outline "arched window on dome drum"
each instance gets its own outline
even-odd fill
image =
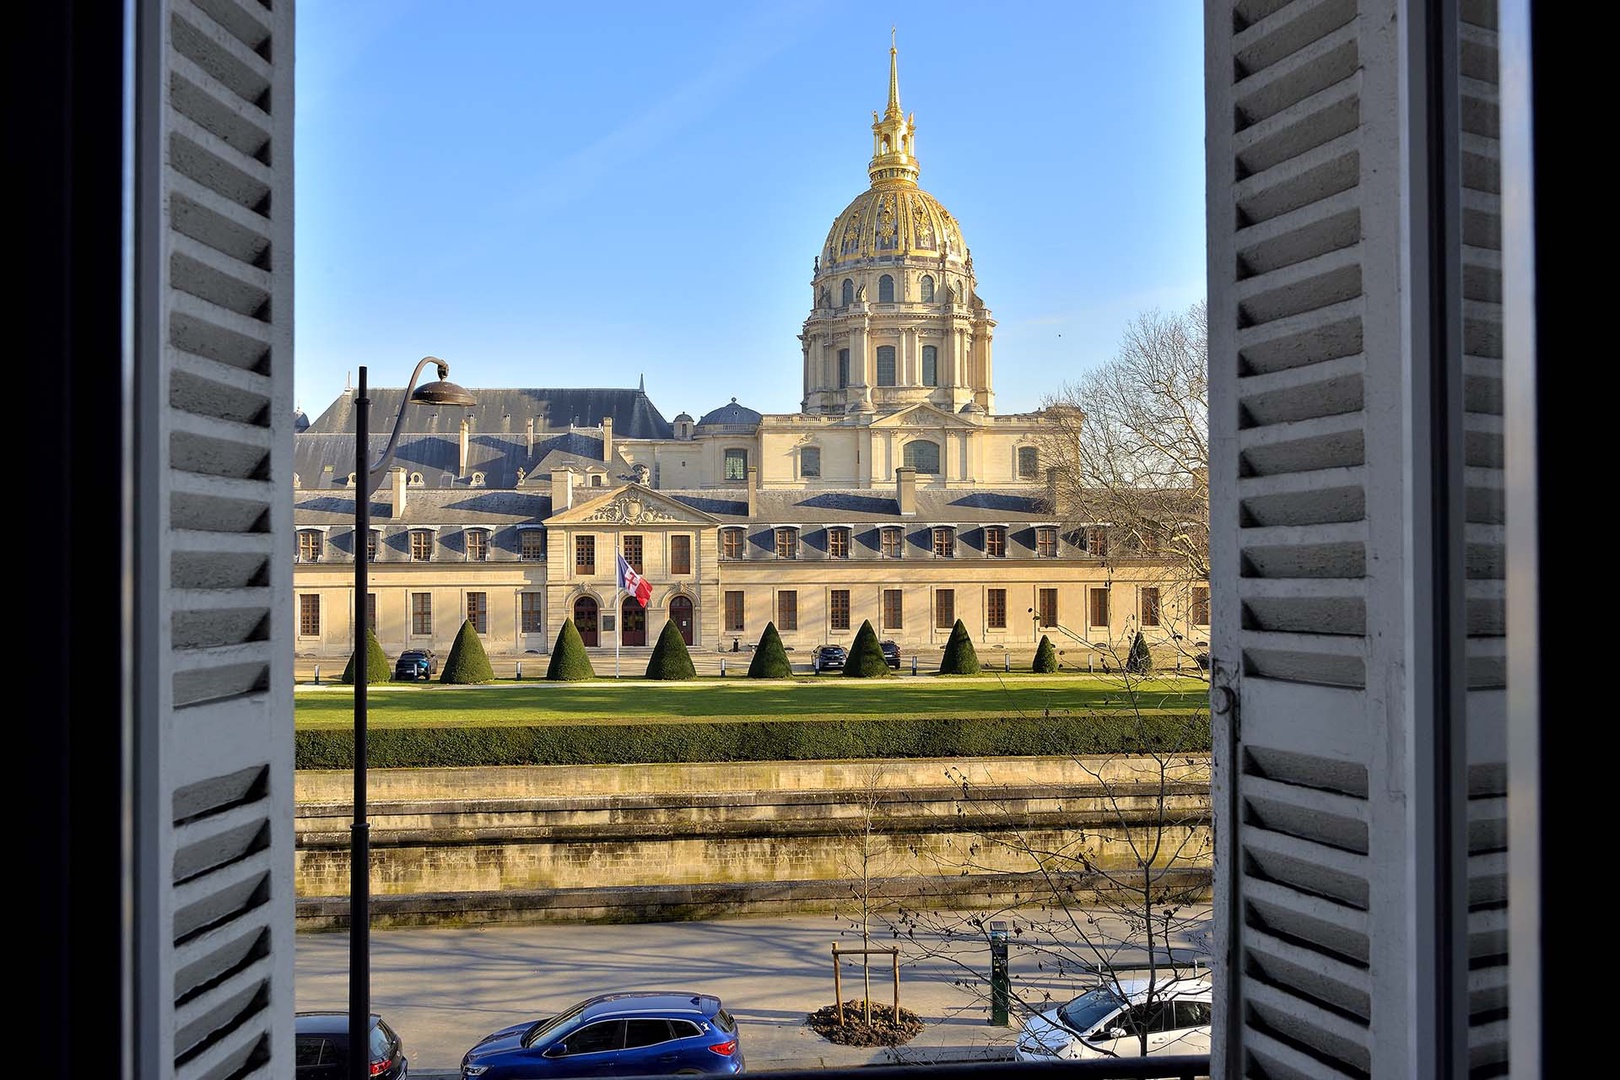
[[[935,281],[931,275],[925,275],[921,278],[920,285],[920,298],[922,302],[933,302],[935,298]]]
[[[891,275],[885,274],[879,278],[879,302],[891,303],[895,301],[894,279]]]
[[[895,346],[878,346],[877,351],[877,386],[896,386]]]
[[[846,388],[849,383],[849,372],[850,350],[846,348],[838,350],[837,373],[837,384],[839,388]]]
[[[819,448],[807,447],[800,451],[800,476],[807,478],[819,478],[821,474],[821,453]]]
[[[939,474],[940,456],[939,444],[928,441],[914,441],[905,445],[903,457],[905,465],[913,468],[919,473],[935,475]]]
[[[854,285],[852,279],[845,279],[842,284],[841,301],[842,306],[850,306],[854,301]]]
[[[932,345],[925,345],[922,349],[922,384],[926,386],[937,386],[937,347]]]

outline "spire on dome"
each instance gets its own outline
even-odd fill
[[[889,119],[898,118],[901,114],[898,85],[897,62],[897,48],[895,42],[896,27],[891,26],[890,68],[888,102],[884,118]]]
[[[887,107],[881,119],[874,110],[873,117],[874,152],[868,170],[872,185],[896,183],[914,185],[920,170],[914,154],[914,116],[908,117],[902,113],[899,100],[896,31],[892,26],[891,36],[889,86]]]

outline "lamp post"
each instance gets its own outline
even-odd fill
[[[446,381],[450,366],[432,356],[422,358],[413,372],[386,448],[376,465],[369,464],[369,401],[366,366],[359,367],[356,399],[354,605],[354,768],[353,822],[351,833],[349,1037],[350,1076],[355,1080],[370,1080],[369,885],[369,825],[367,819],[367,693],[368,689],[367,606],[369,547],[369,500],[393,459],[407,404],[470,406],[476,402],[461,386]],[[429,363],[437,365],[438,380],[415,390],[417,379]]]

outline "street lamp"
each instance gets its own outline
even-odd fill
[[[376,465],[369,464],[369,403],[366,366],[359,366],[356,400],[354,602],[354,797],[354,820],[351,830],[349,1040],[350,1067],[352,1080],[370,1080],[369,1060],[370,1026],[369,958],[369,825],[367,819],[367,673],[366,606],[369,553],[369,501],[393,460],[407,404],[468,407],[476,403],[465,389],[447,381],[450,365],[430,355],[419,362],[413,373],[387,446]],[[437,366],[438,380],[415,389],[418,378],[429,363]]]

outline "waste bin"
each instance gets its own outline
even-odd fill
[[[994,919],[990,924],[991,976],[991,1017],[989,1022],[994,1025],[1007,1026],[1009,1022],[1010,980],[1008,966],[1008,941],[1007,922]]]

